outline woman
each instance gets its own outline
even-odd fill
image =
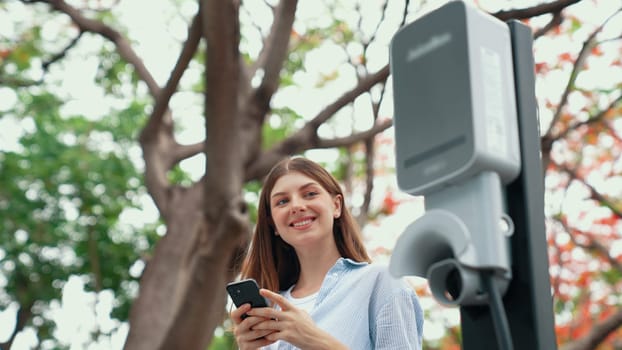
[[[371,265],[355,222],[345,205],[340,185],[324,168],[304,157],[286,158],[272,168],[266,179],[260,196],[257,223],[248,254],[242,268],[242,277],[255,279],[262,288],[260,292],[277,308],[252,308],[247,303],[232,311],[231,317],[235,325],[234,334],[240,350],[261,348],[270,349],[421,349],[423,314],[416,295],[405,283],[390,276],[386,267]]]

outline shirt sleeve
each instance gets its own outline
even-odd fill
[[[376,317],[372,338],[376,350],[384,349],[399,350],[422,350],[422,344],[423,318],[423,313],[417,297],[414,291],[405,289],[399,289],[392,294],[381,307]]]

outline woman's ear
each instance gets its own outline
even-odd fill
[[[342,208],[343,198],[341,194],[336,194],[338,195],[334,196],[334,208],[335,206],[334,213],[334,218],[337,219],[341,216]]]

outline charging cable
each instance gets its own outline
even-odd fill
[[[493,271],[482,271],[481,275],[484,288],[489,297],[489,303],[491,311],[492,319],[495,330],[498,345],[500,350],[513,350],[512,340],[508,322],[501,296],[497,287]]]

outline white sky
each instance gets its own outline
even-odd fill
[[[107,339],[103,337],[98,344],[87,344],[91,331],[98,328],[105,333],[120,325],[109,317],[113,297],[109,290],[97,294],[84,292],[84,282],[78,277],[73,277],[65,284],[62,301],[51,304],[51,315],[57,322],[56,338],[71,345],[71,349],[120,349],[127,331],[127,325],[123,325]],[[171,7],[170,2],[162,0],[149,1],[149,15],[145,16],[145,3],[140,1],[121,0],[117,7],[119,21],[126,24],[136,43],[135,49],[161,85],[165,82],[178,52],[176,40],[183,40],[186,34],[186,23],[179,19],[166,26],[160,24],[167,22]],[[327,43],[307,56],[306,71],[294,76],[299,86],[287,88],[274,97],[274,107],[288,105],[309,119],[322,107],[316,101],[330,101],[344,90],[343,86],[353,84],[354,78],[347,65],[333,66],[325,63],[338,61],[334,57],[345,57],[344,52]],[[71,99],[64,107],[65,113],[78,113],[97,119],[119,102],[105,95],[101,89],[89,83],[96,73],[97,58],[84,56],[79,52],[87,52],[102,44],[102,39],[83,39],[80,50],[72,50],[69,56],[71,73],[55,70],[49,79],[57,79],[62,82],[58,89]],[[370,225],[364,230],[371,246],[392,247],[395,240],[406,226],[423,212],[422,200],[397,191],[394,175],[377,178],[375,197],[380,198],[387,189],[394,189],[397,198],[406,201],[395,214],[383,220],[382,225]],[[178,133],[179,141],[186,143],[193,143],[204,139],[204,130],[193,126],[203,125],[201,101],[193,94],[177,93],[170,102],[176,116],[186,126]],[[10,118],[1,118],[0,123],[0,151],[16,151],[19,135],[32,127],[28,121],[20,122]],[[555,62],[561,47],[574,52],[579,52],[581,43],[542,39],[536,43],[537,61]],[[0,36],[11,37],[14,31],[10,23],[16,20],[29,21],[31,16],[28,9],[14,1],[7,4],[9,12],[0,13]],[[443,335],[445,327],[457,323],[457,308],[441,314],[436,312],[427,322],[424,336],[428,339],[435,339]],[[585,1],[587,9],[576,8],[582,19],[587,18],[597,24],[620,5],[614,1],[600,1],[597,7],[590,6],[591,1]],[[144,210],[129,210],[122,214],[125,221],[134,225],[155,221],[157,214],[149,198],[144,198]],[[299,14],[308,20],[324,21],[329,17],[316,0],[300,1]],[[566,79],[560,72],[538,82],[538,94],[562,91]],[[343,130],[350,130],[352,114],[365,115],[366,103],[357,102],[353,108],[347,108],[335,118],[344,124]],[[0,341],[7,337],[14,324],[15,306],[0,313]],[[182,163],[182,167],[191,172],[197,180],[204,170],[204,158],[199,156]],[[12,89],[0,87],[0,113],[10,108],[17,101]],[[16,349],[30,349],[36,344],[35,336],[31,329],[26,329],[16,340]],[[335,70],[340,73],[336,82],[320,89],[310,88],[317,84],[317,72],[329,74]],[[604,75],[616,83],[622,81],[622,71],[607,69],[593,72],[593,80],[600,84]],[[380,48],[379,53],[371,58],[371,64],[377,69],[387,62],[387,48]],[[64,28],[58,23],[49,23],[44,33],[52,38]],[[330,150],[310,151],[310,157],[329,159],[336,154]],[[619,15],[617,20],[608,27],[613,36],[622,32],[622,21]],[[392,116],[392,106],[387,95],[380,115],[387,117]],[[376,2],[365,2],[369,15],[378,18],[379,14]],[[196,11],[196,3],[189,2],[181,11],[186,18]],[[480,4],[491,9],[504,1],[497,0],[479,0]],[[426,297],[422,302],[425,309],[434,308],[435,301]],[[392,35],[387,26],[381,40],[387,45]],[[356,120],[356,128],[364,129],[370,126],[367,120]],[[382,150],[391,162],[393,156],[391,148]],[[188,75],[201,75],[200,67],[195,67]],[[440,6],[444,1],[428,1],[430,7]],[[304,32],[304,24],[296,24],[295,31]],[[542,112],[541,117],[544,124],[551,116]],[[140,150],[136,149],[136,162],[140,164]],[[251,43],[242,43],[252,52]],[[351,55],[357,54],[357,48],[352,48]],[[522,6],[537,1],[523,1]],[[265,18],[269,21],[268,17],[257,16],[253,19]],[[250,38],[251,33],[242,33]],[[354,196],[353,201],[362,200]]]

